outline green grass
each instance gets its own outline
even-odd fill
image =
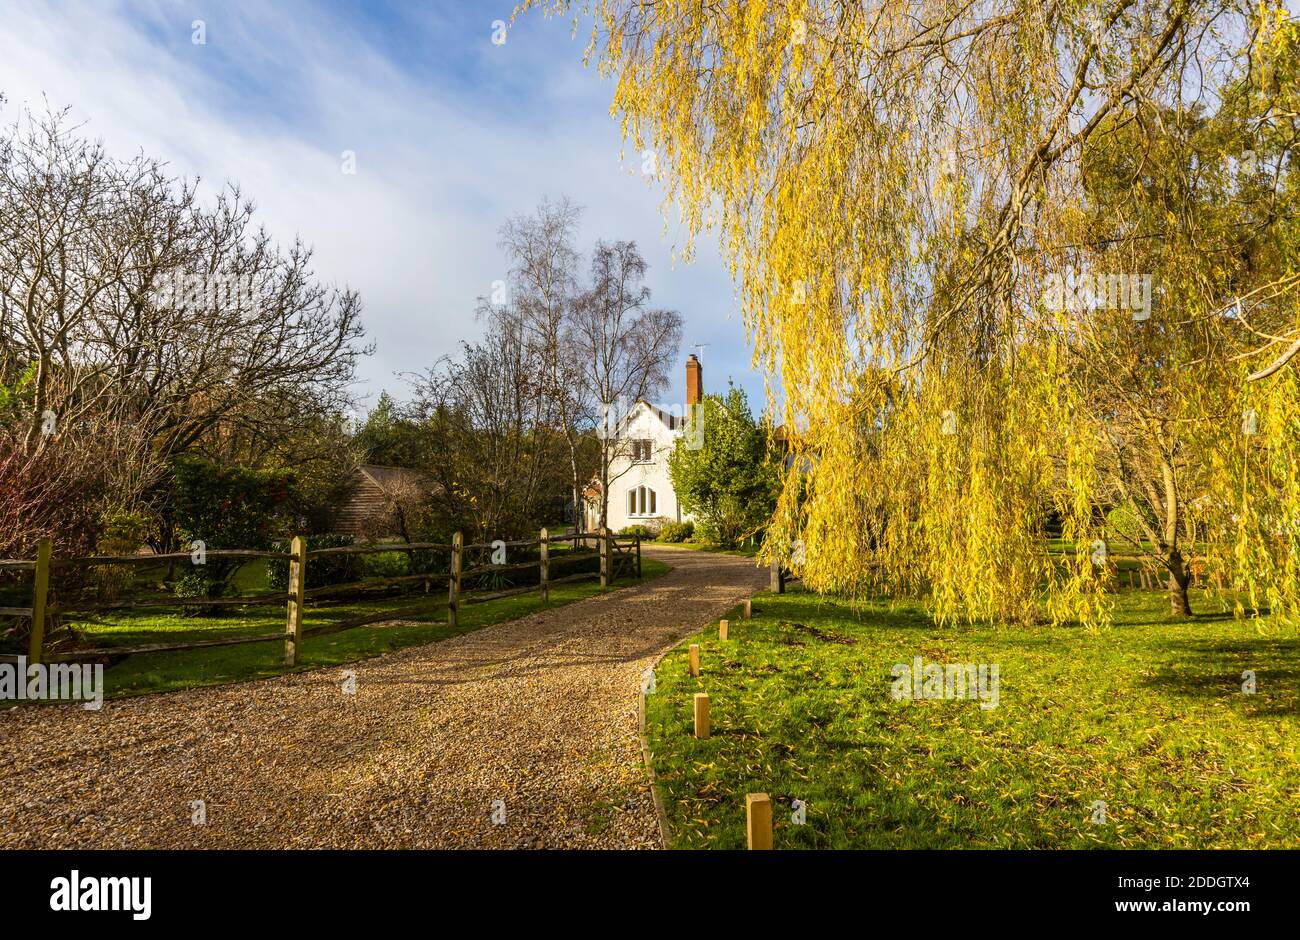
[[[299,651],[299,665],[291,670],[282,665],[283,643],[274,642],[130,656],[105,669],[106,698],[228,683],[353,662],[401,648],[433,642],[542,610],[539,595],[528,593],[461,607],[457,629],[447,626],[446,594],[440,589],[427,597],[401,596],[332,605],[308,605],[304,626],[308,629],[371,613],[421,606],[416,615],[402,617],[402,626],[363,626],[319,637],[305,637]],[[284,630],[285,612],[283,606],[268,606],[212,617],[178,617],[175,612],[111,615],[84,627],[88,640],[97,647],[146,645],[273,633]],[[594,580],[556,584],[550,590],[550,607],[554,608],[601,593],[599,582]],[[259,563],[242,568],[233,579],[243,592],[252,593],[265,585],[264,565]],[[670,566],[648,558],[643,560],[643,581],[670,571]],[[622,580],[607,590],[615,590],[636,582]]]
[[[731,640],[720,644],[715,625],[681,643],[657,667],[655,693],[648,696],[646,728],[676,847],[745,848],[745,793],[766,792],[773,798],[777,848],[1235,848],[1300,846],[1300,642],[1293,634],[1267,635],[1220,612],[1171,623],[1163,592],[1125,592],[1118,596],[1115,627],[1095,634],[1076,628],[937,628],[917,604],[849,606],[797,591],[779,596],[759,595],[751,622],[732,612]],[[999,705],[984,711],[975,700],[894,700],[891,667],[918,656],[927,662],[1000,664]],[[692,695],[702,691],[711,695],[712,737],[697,741],[692,734]],[[702,677],[688,676],[687,645],[701,644]],[[790,804],[795,798],[806,802],[806,825],[792,824]],[[1108,824],[1092,825],[1093,803],[1106,800]],[[1242,672],[1256,672],[1257,693],[1242,693]],[[1196,610],[1213,609],[1196,591]]]
[[[719,544],[691,542],[668,543],[660,542],[647,543],[668,548],[678,548],[745,557],[756,557],[761,546],[756,544],[750,545],[743,545],[734,549],[728,549]]]

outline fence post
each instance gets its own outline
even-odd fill
[[[288,596],[284,656],[284,666],[295,666],[297,662],[297,653],[302,637],[303,608],[305,603],[305,592],[307,557],[306,539],[298,534],[291,540],[288,576]]]
[[[540,592],[543,605],[549,603],[549,536],[547,528],[542,528],[540,532],[539,559],[540,581]]]
[[[448,625],[453,628],[457,627],[458,621],[458,597],[460,593],[463,545],[463,535],[460,531],[453,534],[448,589]]]
[[[775,593],[784,593],[784,578],[781,569],[781,564],[779,558],[774,555],[771,562],[770,583],[770,590]]]
[[[773,850],[772,803],[767,793],[748,793],[746,798],[747,839],[749,850]]]
[[[29,664],[37,664],[41,662],[50,571],[52,551],[52,540],[48,538],[39,539],[32,599],[28,659]],[[26,681],[24,676],[20,681]]]
[[[641,541],[639,534],[636,538],[636,576],[639,581],[642,577],[642,564]]]
[[[607,587],[609,582],[609,544],[608,527],[601,526],[598,538],[598,543],[600,559],[600,584],[601,588]]]

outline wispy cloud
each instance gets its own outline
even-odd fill
[[[38,2],[7,0],[0,36],[0,88],[10,100],[1,117],[12,122],[21,107],[69,106],[116,154],[144,151],[168,160],[175,174],[201,178],[209,195],[231,180],[255,199],[268,229],[284,240],[299,234],[316,248],[316,271],[325,279],[360,290],[377,353],[363,367],[363,395],[400,387],[397,372],[418,371],[481,331],[472,314],[476,299],[504,274],[495,232],[506,216],[532,208],[544,196],[569,195],[587,207],[583,238],[635,238],[648,256],[655,303],[679,309],[687,321],[686,344],[707,343],[708,384],[715,389],[733,374],[757,396],[761,384],[752,374],[729,279],[711,243],[703,244],[693,265],[674,264],[659,205],[661,195],[634,172],[640,160],[619,164],[620,136],[608,113],[610,86],[580,64],[584,37],[571,38],[570,23],[531,15],[516,22],[503,46],[491,43],[492,20],[509,16],[481,3],[389,6],[355,3]],[[342,173],[343,152],[355,152],[356,175]],[[192,43],[193,21],[203,20],[206,43]],[[680,375],[669,399],[683,396]]]

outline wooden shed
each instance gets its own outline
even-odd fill
[[[359,536],[374,533],[374,528],[392,512],[395,502],[413,491],[429,492],[430,483],[422,473],[411,469],[373,465],[360,465],[355,472],[353,485],[347,499],[337,508],[332,529],[337,533]]]

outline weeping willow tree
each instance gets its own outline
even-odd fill
[[[1300,609],[1295,514],[1295,376],[1279,368],[1269,382],[1248,382],[1297,324],[1292,262],[1282,255],[1253,270],[1228,232],[1227,257],[1200,250],[1193,219],[1168,206],[1154,231],[1137,223],[1156,214],[1137,173],[1128,186],[1086,187],[1086,155],[1118,147],[1130,124],[1172,113],[1222,109],[1231,92],[1242,132],[1275,129],[1274,230],[1281,225],[1296,122],[1295,31],[1282,4],[1197,0],[864,0],[591,1],[524,4],[592,16],[591,55],[616,84],[612,111],[630,142],[657,153],[669,204],[679,210],[690,240],[716,229],[739,289],[756,362],[769,377],[768,401],[796,450],[764,552],[789,562],[813,589],[851,594],[924,595],[939,620],[1033,620],[1045,609],[1054,622],[1105,623],[1109,612],[1097,550],[1106,502],[1115,498],[1114,412],[1097,397],[1108,354],[1105,305],[1044,303],[1044,291],[1075,273],[1118,262],[1148,265],[1116,274],[1180,273],[1160,296],[1159,329],[1146,330],[1127,415],[1177,429],[1172,492],[1184,509],[1174,526],[1183,542],[1200,543],[1231,586],[1245,588],[1251,603],[1290,616]],[[1181,381],[1165,381],[1154,413],[1142,387],[1175,350]],[[1063,563],[1043,552],[1047,519],[1057,518],[1069,553]],[[1259,419],[1244,445],[1225,417],[1252,408]],[[1240,295],[1260,304],[1250,317],[1220,312]],[[1178,232],[1159,258],[1134,247],[1166,236]],[[1112,226],[1108,242],[1086,237],[1100,220]]]

